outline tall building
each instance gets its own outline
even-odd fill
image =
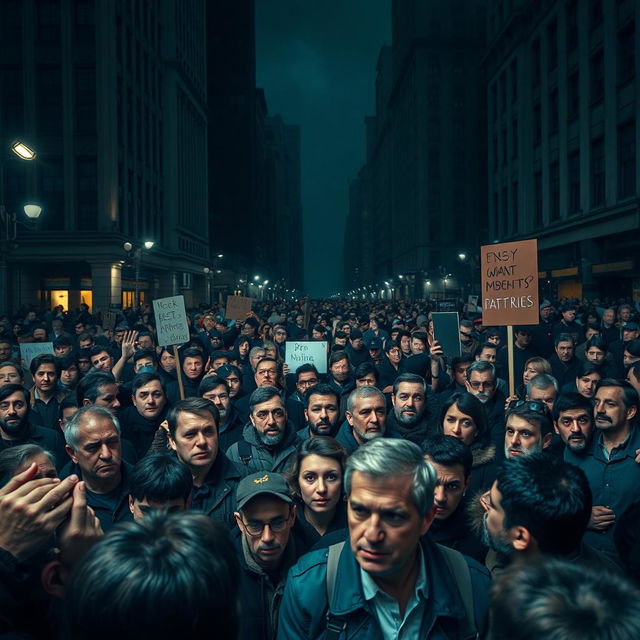
[[[424,2],[420,0],[393,0],[392,5],[392,44],[381,49],[377,64],[375,120],[367,120],[367,161],[370,171],[374,286],[386,281],[401,294],[421,297],[442,293],[446,286],[438,276],[443,273],[468,274],[467,266],[457,259],[458,254],[474,251],[485,232],[486,202],[484,87],[481,64],[485,51],[485,0],[451,0],[440,2]],[[370,285],[364,275],[367,269],[361,269],[361,284]]]
[[[640,21],[640,4],[634,0],[545,1],[519,0],[493,3],[489,19],[489,49],[486,61],[488,80],[488,145],[490,237],[501,241],[538,237],[540,282],[543,294],[560,297],[628,296],[631,289],[640,300],[640,266],[635,257],[638,251],[638,115],[640,84],[638,69],[638,25]]]
[[[77,306],[82,300],[95,309],[134,304],[134,291],[139,290],[141,301],[184,292],[188,304],[200,299],[204,286],[203,264],[208,262],[206,62],[204,1],[150,0],[8,0],[0,4],[0,24],[3,45],[0,51],[0,119],[2,123],[0,201],[8,211],[20,213],[25,202],[35,200],[43,209],[36,231],[19,228],[16,247],[8,254],[8,297],[14,310],[24,304]],[[8,146],[15,138],[27,140],[37,152],[37,159],[27,164],[10,158]],[[122,246],[126,241],[133,244],[128,256]],[[144,250],[144,241],[154,241],[152,250]]]

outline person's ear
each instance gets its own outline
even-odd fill
[[[353,416],[351,412],[347,411],[345,411],[345,417],[347,420],[350,426],[353,426]]]
[[[56,559],[49,562],[44,566],[41,572],[41,583],[45,592],[54,598],[61,600],[65,597],[66,590],[66,586],[69,576],[69,572],[64,566],[61,561]]]
[[[128,497],[128,501],[129,509],[132,515],[134,514],[134,500],[132,496],[130,494]]]
[[[74,451],[68,444],[64,446],[67,453],[73,462],[74,464],[78,464],[78,459]]]
[[[560,433],[557,421],[553,421],[554,429],[555,433],[559,435],[560,435]]]
[[[637,406],[631,406],[627,411],[627,420],[632,420],[635,416],[637,412]]]
[[[511,544],[515,550],[520,552],[528,550],[532,545],[533,541],[533,537],[527,528],[521,525],[517,525],[510,529],[509,534]]]

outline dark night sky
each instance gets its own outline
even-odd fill
[[[304,217],[305,289],[311,296],[328,296],[342,289],[344,228],[348,209],[348,184],[365,161],[365,139],[364,116],[374,114],[376,60],[381,44],[390,43],[390,0],[256,0],[256,59],[257,85],[264,88],[269,114],[281,114],[286,123],[301,125],[302,157],[302,201]]]

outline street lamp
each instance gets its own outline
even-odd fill
[[[21,141],[17,140],[12,143],[11,148],[14,154],[24,160],[30,161],[36,158],[37,154],[36,151],[31,148],[26,144]]]
[[[143,242],[143,245],[138,247],[134,250],[134,245],[130,242],[127,241],[123,243],[123,247],[129,258],[133,259],[135,268],[135,308],[139,309],[140,305],[139,300],[139,283],[140,267],[142,259],[143,248],[149,251],[154,245],[154,241],[148,240]]]

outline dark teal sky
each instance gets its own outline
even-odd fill
[[[302,157],[302,200],[304,215],[305,286],[311,296],[328,296],[341,290],[343,278],[343,239],[348,206],[348,183],[355,177],[365,158],[364,116],[374,114],[375,70],[378,53],[382,44],[391,42],[390,26],[390,0],[256,0],[256,62],[257,84],[265,89],[269,114],[281,114],[287,123],[301,125]]]

